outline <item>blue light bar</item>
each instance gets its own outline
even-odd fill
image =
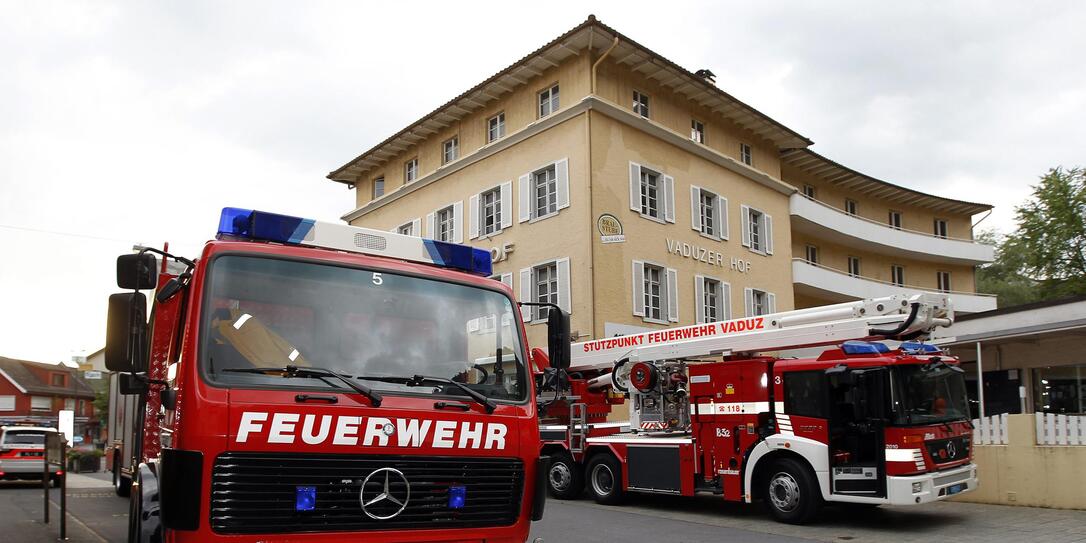
[[[449,487],[448,492],[448,508],[453,509],[461,509],[465,506],[466,498],[466,487],[462,485],[454,485]]]
[[[905,354],[937,354],[942,352],[941,348],[936,345],[917,342],[902,342],[898,348]]]
[[[848,355],[870,354],[875,355],[889,353],[889,348],[884,344],[876,342],[852,341],[846,341],[841,346],[842,350]]]
[[[492,276],[491,254],[488,250],[462,245],[346,225],[319,222],[315,220],[248,209],[227,207],[223,208],[218,227],[218,237],[236,238],[311,246],[350,252],[383,256],[431,264],[456,269],[483,276]]]
[[[315,509],[316,497],[316,486],[296,486],[296,494],[295,511],[311,511]]]

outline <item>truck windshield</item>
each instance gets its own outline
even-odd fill
[[[211,381],[233,387],[351,389],[335,379],[287,378],[277,374],[260,374],[223,371],[229,369],[287,366],[324,368],[352,376],[409,377],[419,375],[455,380],[488,397],[499,400],[521,401],[526,399],[528,389],[523,350],[512,301],[502,293],[465,285],[380,271],[270,258],[228,255],[216,258],[211,265],[201,325],[201,365]],[[422,387],[399,383],[367,380],[366,385],[383,392],[465,395],[463,390],[449,384]]]
[[[969,409],[964,377],[962,373],[941,364],[933,365],[904,365],[894,367],[893,398],[894,406],[894,425],[924,425],[969,419]]]

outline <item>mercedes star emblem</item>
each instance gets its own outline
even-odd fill
[[[363,481],[360,492],[360,503],[363,511],[370,517],[377,520],[386,520],[397,516],[405,509],[410,497],[410,485],[403,473],[396,469],[387,467],[378,469],[370,473]],[[374,485],[378,487],[375,489],[369,489]],[[367,496],[374,496],[368,500]]]
[[[955,442],[951,441],[946,445],[946,449],[949,458],[955,458],[957,452]]]

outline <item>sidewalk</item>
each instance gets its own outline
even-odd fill
[[[6,543],[24,543],[52,542],[58,539],[60,531],[59,489],[50,489],[50,524],[43,524],[43,499],[41,487],[30,484],[12,484],[4,483],[0,488],[0,519],[5,519]],[[69,541],[75,543],[104,543],[106,540],[98,536],[69,513],[67,521],[67,536]]]

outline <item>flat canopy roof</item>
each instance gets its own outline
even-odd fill
[[[408,148],[523,85],[536,76],[568,59],[585,51],[600,53],[611,46],[616,36],[620,42],[609,57],[619,64],[651,79],[676,93],[715,111],[756,135],[771,141],[780,149],[806,148],[812,141],[734,97],[697,75],[628,38],[590,15],[586,21],[456,97],[327,175],[328,180],[354,184],[361,175]]]

